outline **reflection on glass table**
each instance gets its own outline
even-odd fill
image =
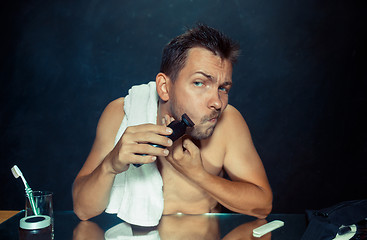
[[[164,240],[173,239],[195,239],[210,240],[221,239],[219,219],[217,216],[197,215],[198,216],[188,215],[172,215],[170,216],[163,216],[161,222],[157,227],[151,227],[149,228],[130,225],[124,222],[116,225],[104,232],[96,223],[89,221],[81,222],[74,231],[74,240],[87,239],[99,240],[136,239],[152,239],[156,240],[160,239]],[[267,234],[260,238],[253,238],[251,230],[268,222],[265,220],[255,220],[240,225],[228,233],[223,239],[252,239],[267,240],[271,239],[271,234]]]
[[[300,239],[306,228],[306,220],[304,214],[271,214],[266,220],[262,220],[252,217],[240,214],[230,214],[224,213],[197,215],[173,215],[163,216],[158,227],[147,228],[129,225],[114,215],[104,213],[88,221],[80,221],[72,211],[57,211],[54,213],[55,231],[55,239],[72,239],[77,240],[86,239],[90,240],[117,239],[160,239],[164,240],[171,239],[222,239],[226,240],[239,239],[246,239],[275,240]],[[24,210],[0,225],[0,240],[6,240],[10,239],[14,240],[18,239],[19,220],[24,216]],[[252,232],[255,228],[273,220],[282,220],[286,225],[260,238],[256,238],[252,236]]]
[[[244,239],[256,239],[260,240],[281,239],[300,239],[305,228],[304,215],[274,215],[268,219],[283,218],[289,223],[290,228],[284,230],[278,229],[271,233],[265,235],[259,238],[253,237],[253,229],[265,224],[269,221],[263,219],[259,219],[239,214],[205,214],[203,215],[173,215],[163,216],[158,227],[144,227],[136,226],[123,222],[119,223],[104,231],[100,226],[93,221],[86,221],[80,222],[74,230],[73,240],[90,239],[95,240],[140,239],[164,240],[195,239],[210,240],[221,239],[225,240]]]

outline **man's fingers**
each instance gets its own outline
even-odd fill
[[[169,128],[165,126],[152,124],[142,124],[144,125],[131,126],[126,129],[125,132],[128,133],[134,134],[139,133],[149,132],[161,135],[169,135],[172,133],[172,129]]]
[[[194,146],[196,146],[189,138],[185,138],[182,143],[182,145],[184,148],[189,150],[190,149]]]
[[[174,118],[169,116],[169,115],[166,114],[162,119],[162,121],[163,125],[168,126],[171,122],[175,120]]]
[[[135,136],[130,136],[131,140],[130,142],[132,143],[143,144],[147,143],[164,146],[165,147],[170,147],[172,144],[172,140],[168,138],[165,136],[158,135],[153,133],[137,133],[133,135]]]
[[[169,153],[168,149],[164,148],[162,148],[148,144],[135,144],[135,145],[131,147],[131,151],[133,154],[142,155],[161,156],[163,157],[168,155]]]
[[[157,156],[145,155],[138,155],[136,154],[135,156],[131,158],[131,164],[146,164],[151,163],[157,160]]]
[[[195,154],[193,153],[199,152],[199,148],[195,145],[191,139],[187,138],[185,138],[182,143],[183,148],[187,150],[190,154]]]
[[[132,127],[130,129],[126,129],[126,130],[121,140],[123,144],[134,144],[147,143],[164,146],[165,147],[170,147],[172,144],[172,140],[166,137],[172,133],[172,129],[162,126],[155,125],[151,124],[147,124],[149,125]]]
[[[170,154],[173,159],[181,159],[183,155],[183,145],[182,138],[180,138],[175,141],[170,149]]]

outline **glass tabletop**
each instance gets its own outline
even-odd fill
[[[196,215],[173,215],[163,216],[158,227],[147,228],[129,225],[121,220],[114,214],[110,214],[104,213],[87,221],[80,221],[73,211],[56,211],[54,214],[54,234],[56,240],[67,239],[87,239],[91,240],[116,239],[160,239],[164,240],[173,239],[223,239],[227,240],[236,239],[270,239],[274,240],[279,239],[285,240],[290,239],[300,239],[306,228],[306,219],[304,214],[272,214],[265,220],[261,220],[242,214],[223,213]],[[14,240],[19,239],[19,221],[24,215],[24,210],[1,224],[0,225],[0,240]],[[284,226],[260,238],[256,238],[252,236],[252,230],[264,224],[274,220],[283,220]]]

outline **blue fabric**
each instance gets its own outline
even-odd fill
[[[341,225],[346,225],[344,226],[355,224],[363,220],[367,217],[367,200],[355,200],[353,201],[349,201],[343,202],[333,206],[316,211],[308,210],[306,212],[309,222],[309,224],[301,240],[326,240],[333,239],[336,235]]]

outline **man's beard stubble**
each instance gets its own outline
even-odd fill
[[[220,113],[219,111],[214,111],[209,115],[207,115],[201,118],[200,123],[195,123],[194,121],[194,127],[190,128],[187,129],[186,134],[197,140],[201,140],[209,138],[213,133],[216,126],[216,124],[212,125],[208,127],[204,127],[203,124],[214,118],[215,118],[219,119]],[[181,117],[185,112],[181,106],[177,104],[177,102],[175,98],[171,98],[172,103],[171,103],[170,107],[170,111],[172,115],[175,120],[181,120]],[[188,116],[190,117],[189,113]]]

